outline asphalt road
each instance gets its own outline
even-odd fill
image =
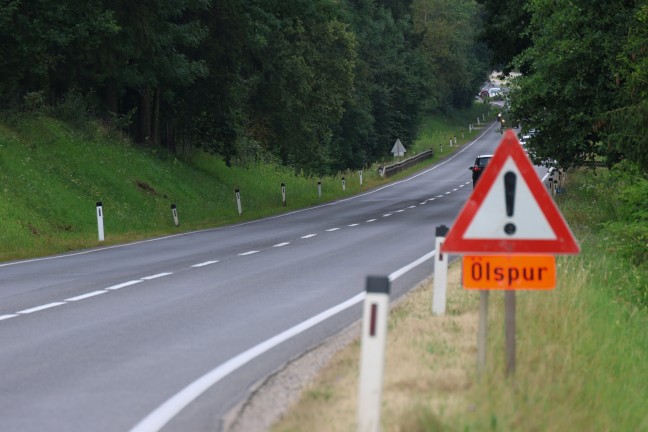
[[[223,415],[233,406],[249,396],[250,387],[292,359],[359,319],[367,275],[391,276],[393,298],[402,295],[432,272],[432,256],[435,226],[442,224],[450,225],[473,188],[469,168],[476,154],[492,152],[501,138],[492,124],[482,136],[453,156],[412,177],[346,200],[250,223],[46,258],[0,264],[0,431],[219,431]]]

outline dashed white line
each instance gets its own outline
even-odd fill
[[[427,201],[424,201],[420,203],[420,205],[424,205],[427,204]]]
[[[447,195],[451,193],[450,191],[446,192],[445,191],[445,195]]]
[[[47,304],[16,312],[18,313],[16,314],[28,314],[39,311],[55,307],[66,304],[65,302],[55,302]]]
[[[333,232],[338,230],[341,228],[337,228],[338,227],[329,229],[325,230],[328,232]]]
[[[416,206],[414,205],[412,205],[406,208],[411,209],[416,208]]]
[[[374,222],[378,219],[370,219],[365,222],[369,223]]]
[[[278,247],[282,247],[290,244],[290,242],[283,242],[281,243],[280,243],[273,245],[273,247],[278,248]]]
[[[206,261],[201,263],[195,264],[190,267],[194,268],[198,268],[216,263],[220,262],[216,260],[212,260],[210,261]]]
[[[442,195],[437,195],[436,198],[441,198],[444,196]]]
[[[398,210],[394,213],[400,213],[406,211],[403,209],[399,209],[401,210]]]
[[[459,184],[459,188],[461,188],[465,186],[465,184],[461,184],[460,186]]]
[[[1,315],[0,317],[0,321],[16,317],[19,315],[15,314],[7,314],[5,315]]]
[[[317,236],[317,234],[307,234],[309,235],[302,236],[301,239],[306,239],[311,238]]]
[[[238,254],[238,256],[246,256],[258,253],[260,251],[252,250],[254,251],[250,251]]]
[[[134,280],[115,285],[105,288],[107,290],[115,290],[119,289],[136,284],[143,282],[143,280],[139,279],[141,280]]]
[[[393,214],[390,213],[386,213],[388,214],[383,214],[382,217],[385,218],[385,217],[389,217]]]
[[[358,223],[355,223],[347,225],[349,227],[354,227],[359,225]]]
[[[453,191],[458,191],[458,188],[454,188]]]
[[[105,290],[99,290],[97,291],[96,291],[85,294],[70,298],[66,299],[65,298],[65,302],[74,302],[99,295],[109,292]]]
[[[151,280],[162,277],[174,274],[170,272],[166,272],[164,273],[160,273],[144,277],[140,278],[143,280]]]

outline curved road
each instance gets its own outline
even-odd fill
[[[502,137],[492,124],[480,137],[449,158],[412,177],[348,199],[276,217],[237,225],[53,257],[0,264],[0,420],[0,431],[221,431],[222,416],[232,407],[249,396],[250,387],[287,362],[359,319],[367,275],[390,275],[393,297],[400,296],[432,272],[435,227],[440,224],[450,225],[472,189],[469,168],[476,154],[492,152]]]

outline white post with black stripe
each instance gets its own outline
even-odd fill
[[[104,241],[104,232],[103,213],[102,202],[98,201],[100,202],[96,202],[96,212],[97,216],[98,232],[98,240],[100,241]]]
[[[342,189],[344,192],[346,188],[346,184],[345,177],[342,177]]]
[[[285,183],[281,183],[282,204],[285,208],[286,206],[286,188]]]
[[[318,190],[318,197],[320,197],[321,199],[322,193],[322,188],[321,181],[318,181],[318,186],[317,184]]]
[[[381,397],[383,385],[384,357],[386,342],[387,325],[389,302],[390,281],[387,277],[368,276],[367,280],[366,295],[363,314],[362,333],[358,409],[358,432],[378,432],[380,428]]]
[[[361,187],[363,183],[363,170],[360,170],[359,173],[359,183]]]
[[[448,254],[441,253],[441,248],[449,230],[448,226],[442,225],[436,227],[436,236],[435,243],[436,257],[434,267],[434,277],[433,290],[432,311],[433,315],[444,315],[446,308],[447,277],[448,263]]]
[[[175,204],[171,204],[171,210],[174,223],[177,228],[179,225],[179,221],[178,216],[177,209]]]
[[[242,209],[240,192],[239,189],[235,189],[235,193],[237,205],[238,214],[241,215],[242,213]]]

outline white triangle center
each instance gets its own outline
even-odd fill
[[[549,223],[513,159],[509,156],[466,230],[463,239],[494,239],[521,240],[525,239],[546,240],[556,240],[557,236]],[[515,173],[515,189],[512,216],[507,216],[507,207],[504,177],[509,172]]]

